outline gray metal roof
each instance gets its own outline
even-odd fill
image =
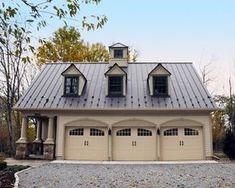
[[[105,78],[104,74],[109,68],[109,64],[105,63],[75,63],[75,66],[83,73],[87,80],[87,84],[83,95],[75,98],[71,97],[62,97],[63,93],[62,72],[71,65],[68,63],[56,63],[52,64],[46,64],[38,76],[26,92],[20,99],[14,108],[23,110],[58,109],[68,110],[71,109],[120,109],[152,109],[156,110],[163,109],[214,109],[216,107],[209,93],[202,83],[196,71],[191,63],[161,63],[171,74],[169,81],[169,91],[170,97],[165,98],[151,97],[148,90],[147,81],[148,74],[155,68],[158,63],[129,63],[128,68],[124,69],[127,73],[127,93],[126,97],[115,98],[105,97]]]

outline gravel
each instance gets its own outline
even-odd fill
[[[54,164],[50,163],[27,170],[19,174],[20,181],[19,186],[21,188],[31,187],[60,188],[67,188],[80,187],[84,188],[97,187],[106,187],[119,188],[124,187],[130,188],[139,187],[137,188],[145,187],[149,188],[154,187],[171,187],[184,188],[189,187],[212,188],[219,187],[223,188],[230,187],[235,188],[235,163],[227,164],[215,163],[217,164],[171,164],[163,165],[159,164],[147,165],[110,165],[80,164]]]

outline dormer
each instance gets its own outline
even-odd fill
[[[148,77],[147,82],[149,90],[151,96],[160,97],[169,97],[169,77],[171,74],[162,64],[158,64],[149,74]]]
[[[114,44],[110,46],[109,45],[110,61],[110,67],[114,65],[115,63],[119,65],[121,67],[127,67],[128,65],[128,46],[125,45],[121,43],[116,43]]]
[[[110,67],[108,71],[105,73],[106,81],[106,96],[111,97],[122,97],[126,96],[127,88],[127,73],[116,63],[111,67]]]
[[[85,87],[87,81],[85,77],[74,64],[71,64],[67,69],[63,71],[61,75],[63,76],[63,90],[64,88],[63,96],[66,97],[77,97],[81,96]]]

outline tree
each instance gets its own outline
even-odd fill
[[[233,132],[231,128],[229,128],[226,132],[225,138],[224,141],[224,146],[223,150],[226,155],[231,159],[235,159],[235,135],[234,130]]]
[[[140,54],[138,50],[137,50],[132,47],[131,47],[128,52],[128,62],[137,62],[138,59]]]
[[[102,0],[87,0],[83,1],[75,0],[63,0],[59,3],[55,0],[41,0],[35,1],[31,0],[16,0],[14,1],[2,2],[0,5],[1,15],[2,13],[1,19],[5,20],[9,17],[14,17],[17,21],[18,25],[22,19],[21,15],[24,15],[24,20],[31,25],[36,26],[38,30],[46,26],[48,22],[53,21],[62,21],[66,23],[67,19],[68,20],[76,21],[78,25],[80,21],[81,26],[88,30],[92,30],[100,28],[107,22],[107,17],[103,15],[99,16],[93,15],[95,14],[89,15],[81,15],[81,7],[85,8],[84,5],[93,4],[98,5]]]
[[[32,65],[33,62],[31,58],[34,52],[34,48],[31,43],[33,37],[32,30],[40,29],[47,26],[48,22],[53,21],[61,21],[66,24],[67,19],[75,21],[79,24],[79,20],[82,27],[88,30],[101,28],[107,20],[106,16],[82,16],[80,10],[81,4],[99,4],[101,0],[87,0],[83,1],[75,0],[69,0],[59,3],[55,0],[37,1],[21,0],[2,2],[0,5],[0,99],[4,102],[3,111],[7,127],[9,142],[9,148],[12,156],[14,152],[15,135],[14,130],[15,127],[20,127],[20,115],[18,112],[14,112],[13,107],[14,105],[21,95],[25,87],[25,83],[29,81],[26,71],[31,69],[27,68]],[[18,125],[14,127],[15,123]]]
[[[73,27],[69,27],[65,26],[63,27],[58,29],[54,34],[52,39],[51,40],[43,41],[41,45],[38,49],[37,52],[37,61],[39,65],[43,64],[47,62],[84,62],[86,61],[91,62],[108,61],[109,57],[109,53],[106,48],[105,46],[100,43],[91,44],[91,45],[88,43],[84,43],[78,30],[77,30]]]
[[[214,112],[213,111],[212,118],[212,127],[213,141],[213,145],[215,150],[217,151],[221,149],[222,149],[222,144],[225,134],[226,128],[225,123],[224,112],[222,110],[218,110]]]
[[[217,104],[217,105],[223,112],[225,120],[225,124],[227,128],[232,128],[232,130],[234,130],[235,124],[234,120],[235,112],[235,95],[228,96],[220,95],[216,95],[214,98],[214,99]]]
[[[235,102],[234,104],[235,95],[232,95],[231,92],[231,88],[230,91],[230,96],[217,96],[216,95],[215,100],[220,108],[223,115],[223,119],[226,129],[224,138],[223,143],[223,150],[225,154],[227,154],[230,159],[235,159],[235,124],[234,120],[235,110]]]
[[[86,56],[85,60],[89,62],[108,62],[109,60],[109,53],[105,46],[101,43],[95,43],[90,45],[88,44],[87,43],[88,53]]]
[[[26,28],[20,27],[16,24],[11,24],[11,17],[3,18],[5,14],[11,14],[11,12],[1,12],[0,15],[0,76],[1,80],[0,85],[0,97],[3,103],[3,110],[5,114],[5,118],[8,131],[9,144],[10,154],[12,155],[14,151],[14,143],[15,139],[14,138],[13,121],[13,116],[16,115],[16,122],[19,123],[19,113],[14,114],[13,109],[12,109],[15,103],[19,98],[21,94],[21,89],[22,83],[24,79],[26,67],[30,64],[30,57],[25,53],[28,51],[33,51],[34,47],[30,45],[30,40],[29,36],[30,32],[24,29]]]

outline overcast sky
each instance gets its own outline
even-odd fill
[[[140,52],[139,61],[150,61],[193,62],[197,70],[204,65],[210,63],[211,76],[214,80],[209,86],[209,90],[214,94],[228,94],[228,81],[230,74],[235,84],[235,0],[182,0],[150,0],[146,1],[134,0],[102,0],[101,4],[95,6],[83,7],[82,15],[87,15],[92,14],[99,15],[104,14],[108,17],[108,21],[103,29],[89,32],[81,30],[82,37],[85,41],[94,42],[101,42],[107,46],[115,42],[121,42],[132,47]],[[41,31],[40,35],[48,36],[61,25],[54,23],[50,23],[46,29]],[[68,21],[69,25],[78,25],[73,21]]]

